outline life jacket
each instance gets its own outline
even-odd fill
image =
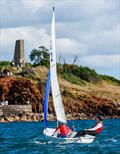
[[[102,122],[99,121],[99,123],[98,121],[95,127],[98,129],[95,130],[97,134],[101,133],[102,129],[103,131],[103,126]]]
[[[61,125],[60,128],[60,135],[68,135],[68,133],[72,131],[70,128],[65,125]]]

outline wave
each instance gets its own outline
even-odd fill
[[[104,140],[106,141],[109,142],[107,141],[113,142],[117,142],[117,139],[112,138]]]

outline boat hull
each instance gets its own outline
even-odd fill
[[[52,128],[47,128],[43,130],[45,131],[43,132],[45,140],[48,141],[52,141],[57,143],[61,142],[72,143],[84,143],[88,144],[93,142],[95,138],[95,136],[89,135],[86,134],[85,136],[77,137],[74,138],[74,135],[78,132],[73,132],[73,136],[72,134],[69,138],[65,137],[67,138],[56,137],[58,136],[52,136],[54,131],[56,130]]]

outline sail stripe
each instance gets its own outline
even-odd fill
[[[46,84],[45,94],[44,101],[44,126],[46,129],[47,125],[47,119],[48,105],[49,98],[50,86],[50,70],[49,70],[47,79]]]

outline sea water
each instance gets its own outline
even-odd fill
[[[43,137],[43,133],[44,123],[42,122],[23,122],[5,123],[1,123],[0,126],[0,154],[52,154],[102,154],[120,154],[120,119],[108,119],[103,121],[104,125],[104,129],[102,133],[98,135],[96,139],[93,143],[89,144],[85,144],[73,143],[69,144],[65,143],[61,143],[45,142]],[[68,125],[71,127],[75,126],[75,130],[80,130],[91,127],[96,122],[93,120],[82,120],[78,121],[68,121]],[[56,122],[50,122],[47,124],[51,127],[55,127],[56,126]]]

